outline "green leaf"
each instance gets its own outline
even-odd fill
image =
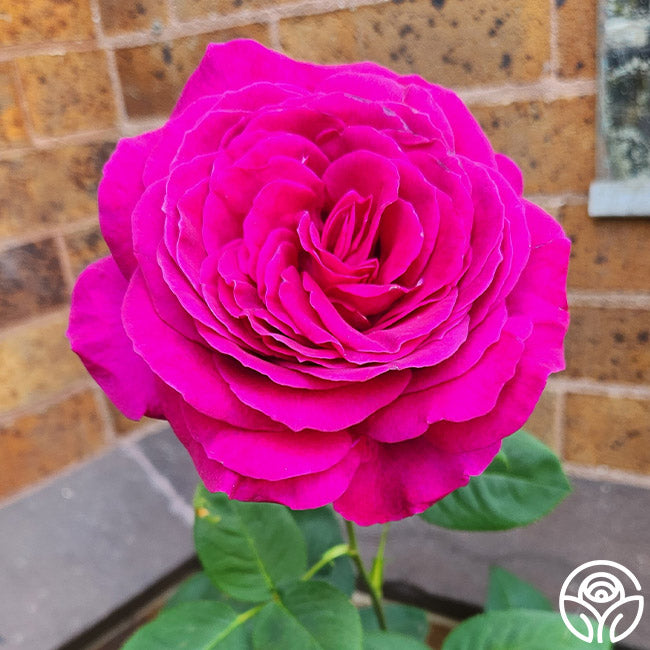
[[[247,646],[243,627],[235,624],[236,614],[232,609],[223,603],[207,601],[196,601],[183,603],[164,611],[153,621],[142,627],[124,646],[122,650],[246,650]]]
[[[513,609],[506,611],[493,611],[473,617],[462,623],[452,631],[443,644],[443,650],[584,650],[587,646],[591,649],[608,650],[612,647],[610,643],[596,644],[586,644],[571,633],[567,628],[558,613],[525,609]]]
[[[384,612],[388,631],[402,634],[422,640],[426,639],[429,626],[426,617],[426,613],[422,610],[416,607],[406,605],[389,603],[384,605]],[[380,631],[376,616],[372,607],[364,607],[359,609],[362,624],[364,631],[369,632]]]
[[[503,440],[502,449],[482,475],[472,478],[468,485],[456,490],[424,512],[421,517],[430,523],[449,529],[473,531],[488,531],[505,530],[530,524],[547,514],[570,493],[571,489],[558,459],[552,451],[537,439],[522,430]]]
[[[324,582],[315,581],[299,583],[281,592],[278,600],[267,605],[258,615],[253,634],[253,642],[255,650],[346,650],[361,650],[362,632],[358,613],[345,594]]]
[[[308,566],[313,566],[323,555],[327,550],[343,542],[339,521],[331,507],[327,506],[317,509],[297,511],[292,511],[292,515],[298,524],[305,538],[307,546],[307,558]],[[345,556],[336,559],[333,563],[322,569],[315,575],[315,579],[326,581],[350,596],[355,589],[355,574],[350,557]]]
[[[500,567],[491,567],[490,573],[485,611],[517,609],[526,609],[552,611],[552,606],[549,600],[532,585]]]
[[[164,609],[169,609],[181,603],[190,602],[201,600],[206,600],[222,602],[230,606],[237,612],[243,612],[249,608],[250,604],[234,600],[216,588],[207,575],[203,572],[198,572],[182,582],[166,604]]]
[[[414,638],[401,634],[393,632],[380,631],[368,633],[364,635],[363,650],[430,650],[429,646]]]
[[[306,546],[301,532],[288,509],[281,505],[262,503],[245,503],[228,499],[224,493],[209,493],[201,484],[196,493],[194,502],[196,514],[194,536],[197,553],[207,575],[216,586],[230,596],[239,600],[258,602],[269,600],[278,588],[298,580],[306,569]]]

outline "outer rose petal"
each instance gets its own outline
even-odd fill
[[[523,177],[521,171],[514,161],[502,154],[496,154],[496,161],[499,171],[507,180],[518,195],[521,196],[523,192]]]
[[[540,397],[550,373],[564,369],[563,342],[569,323],[565,290],[569,251],[569,243],[560,226],[551,217],[535,206],[528,206],[527,212],[531,233],[531,254],[528,264],[508,301],[509,306],[527,305],[521,311],[535,320],[532,333],[528,339],[514,377],[505,385],[493,410],[483,416],[464,422],[438,422],[430,428],[427,435],[437,446],[453,451],[461,451],[485,446],[515,431],[525,423]],[[542,292],[549,301],[538,299],[537,292]]]
[[[133,252],[133,243],[131,233],[131,216],[134,208],[145,189],[142,178],[145,165],[151,150],[160,137],[159,130],[132,138],[123,139],[119,142],[114,153],[104,167],[103,177],[98,189],[99,216],[101,231],[122,274],[128,279],[132,274],[137,265]]]
[[[121,318],[121,306],[127,287],[127,283],[112,257],[107,257],[92,264],[81,274],[73,291],[69,326],[67,334],[72,348],[80,357],[88,371],[120,410],[128,417],[137,420],[146,414],[153,417],[162,417],[154,374],[134,351],[131,342],[125,332]]]
[[[332,502],[341,495],[348,485],[359,464],[360,456],[356,447],[352,447],[342,460],[330,468],[320,472],[276,481],[261,480],[244,476],[227,468],[222,464],[208,458],[202,445],[192,437],[182,412],[178,407],[178,401],[167,394],[166,398],[169,408],[166,414],[177,436],[190,453],[199,474],[208,489],[213,492],[224,491],[230,498],[246,501],[269,501],[283,504],[293,509],[302,509],[317,508]]]
[[[269,50],[255,41],[244,39],[238,39],[223,43],[213,43],[209,45],[203,58],[198,67],[189,79],[171,116],[176,117],[192,103],[206,96],[218,96],[228,91],[237,90],[256,82],[286,83],[308,90],[314,90],[324,80],[339,72],[378,75],[392,79],[399,78],[396,74],[378,65],[366,62],[351,64],[325,66],[296,61],[274,51]]]
[[[153,307],[140,271],[138,269],[132,278],[126,293],[122,310],[125,330],[133,342],[133,347],[147,362],[152,370],[165,384],[181,393],[187,402],[207,415],[248,428],[273,429],[273,423],[267,417],[247,407],[236,399],[222,378],[215,370],[212,361],[212,353],[204,347],[184,337],[160,319]]]
[[[330,468],[339,462],[348,454],[354,442],[352,437],[346,430],[329,433],[309,431],[301,435],[287,429],[279,430],[246,430],[206,416],[184,403],[180,395],[176,394],[188,430],[203,447],[207,457],[221,463],[230,470],[252,478],[275,481],[320,472]]]
[[[464,453],[450,453],[437,448],[423,437],[396,444],[385,444],[368,441],[362,461],[345,493],[333,503],[334,508],[345,518],[361,525],[370,525],[404,518],[422,512],[434,502],[442,498],[452,491],[468,483],[470,476],[480,474],[492,460],[500,448],[500,442],[491,445],[486,448]]]

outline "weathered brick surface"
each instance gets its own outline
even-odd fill
[[[629,291],[650,289],[650,255],[648,255],[648,243],[650,239],[650,221],[642,219],[593,219],[588,216],[586,204],[563,206],[557,215],[572,241],[571,260],[569,268],[569,284],[570,288],[596,290],[600,289]]]
[[[69,258],[73,274],[77,276],[91,263],[109,254],[108,248],[102,236],[98,226],[91,226],[91,227],[69,235],[65,239],[65,243]]]
[[[0,339],[0,412],[24,406],[50,396],[76,380],[85,379],[87,374],[80,361],[70,349],[65,333],[67,326],[67,316],[62,316],[46,323],[35,323],[27,325],[11,335]]]
[[[13,63],[0,64],[0,148],[24,145],[27,141],[27,137],[24,120],[19,104]]]
[[[127,111],[130,116],[137,117],[156,115],[166,115],[170,112],[177,100],[183,85],[202,57],[208,44],[212,42],[221,42],[237,38],[253,38],[268,45],[268,31],[266,26],[260,25],[243,26],[207,34],[183,38],[170,42],[116,51],[117,64],[122,84]]]
[[[103,166],[114,147],[114,143],[104,141],[94,144],[62,147],[20,155],[0,161],[0,238],[10,236],[25,235],[36,230],[91,217],[96,213],[96,193]]]
[[[113,126],[116,118],[114,99],[108,73],[106,55],[100,51],[72,52],[61,55],[43,55],[20,59],[18,63],[21,78],[32,123],[36,132],[41,135],[51,136]]]
[[[596,58],[597,54],[597,24],[598,4],[597,0],[556,0],[558,20],[559,73],[561,77],[582,77],[591,78],[595,77],[597,70]]]
[[[567,375],[574,377],[583,377],[601,381],[640,383],[650,383],[650,312],[643,310],[584,307],[574,307],[571,311],[571,323],[566,342],[567,364]]]
[[[92,19],[88,0],[3,0],[0,6],[2,17],[0,21],[0,45],[30,44],[51,41],[66,41],[91,39],[94,34]]]
[[[547,66],[550,54],[549,23],[549,3],[535,0],[478,0],[436,0],[417,0],[413,2],[389,3],[357,10],[362,58],[369,58],[404,73],[415,72],[434,82],[455,87],[510,80],[530,80],[539,77]]]
[[[566,425],[565,456],[568,460],[590,465],[603,465],[643,473],[650,473],[650,401],[589,395],[568,394],[566,405]]]
[[[30,316],[35,315],[53,308],[64,305],[67,300],[67,291],[61,270],[57,249],[53,239],[27,244],[0,253],[0,328]]]
[[[165,0],[99,0],[99,5],[103,29],[105,33],[110,35],[132,31],[159,30],[167,21],[167,5]]]
[[[228,14],[243,10],[272,8],[277,5],[294,0],[173,0],[176,13],[180,20],[189,20],[213,14],[219,15]]]
[[[526,193],[586,192],[595,174],[595,98],[589,96],[548,102],[520,102],[502,106],[471,106],[471,110],[488,135],[495,149],[509,155],[523,168]]]
[[[339,63],[352,61],[358,58],[358,54],[355,35],[355,14],[349,11],[339,11],[332,13],[288,18],[281,21],[279,26],[281,46],[285,53],[294,58],[322,63]]]
[[[56,472],[73,462],[81,460],[100,449],[104,444],[103,428],[92,392],[88,391],[69,398],[44,410],[20,417],[10,423],[0,427],[0,455],[3,465],[0,475],[0,497],[8,495],[20,488],[25,487]]]

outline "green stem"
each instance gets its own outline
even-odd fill
[[[206,648],[206,650],[210,650],[217,647],[218,644],[223,640],[233,631],[245,623],[265,607],[269,603],[262,603],[238,615]]]
[[[301,580],[304,581],[308,580],[316,574],[322,568],[337,558],[341,556],[350,554],[350,548],[348,544],[342,543],[327,550],[319,560],[302,576]]]
[[[373,582],[368,574],[361,558],[355,532],[354,524],[346,519],[345,523],[349,540],[349,553],[359,572],[359,574],[367,589],[371,598],[373,608],[381,630],[387,629],[384,611],[382,602],[381,587],[378,590],[373,584]]]
[[[383,527],[376,555],[374,559],[370,575],[370,580],[373,587],[382,599],[383,595],[383,580],[384,558],[387,537],[390,526],[387,522]]]

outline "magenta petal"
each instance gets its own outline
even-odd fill
[[[566,291],[566,281],[570,249],[570,242],[557,222],[539,207],[525,200],[526,217],[531,236],[531,250],[530,257],[526,266],[513,293],[524,291],[529,291],[539,295],[553,304],[563,309],[567,308]]]
[[[503,175],[510,184],[516,193],[520,196],[522,195],[524,187],[523,177],[520,169],[514,161],[502,154],[498,153],[495,157],[499,172]]]
[[[146,414],[155,417],[162,417],[155,376],[141,358],[136,354],[123,326],[120,313],[123,299],[127,288],[127,283],[112,257],[107,257],[92,264],[81,274],[73,291],[69,328],[67,333],[72,348],[80,357],[89,372],[117,407],[129,418],[136,420]]]
[[[283,504],[292,509],[296,510],[317,508],[331,503],[340,496],[347,487],[359,464],[359,455],[353,447],[350,452],[338,463],[332,467],[320,472],[286,479],[278,481],[260,481],[248,480],[237,485],[233,490],[230,496],[235,499],[247,501],[269,501]]]
[[[353,439],[347,431],[325,432],[306,431],[299,434],[293,431],[285,429],[277,431],[259,430],[246,430],[208,417],[189,407],[185,407],[185,421],[196,439],[200,440],[208,457],[221,463],[231,470],[252,478],[275,481],[293,477],[316,473],[330,468],[342,460],[352,447]]]
[[[131,215],[145,188],[142,178],[145,165],[151,150],[159,140],[160,131],[156,131],[131,138],[121,139],[114,153],[104,167],[103,176],[98,189],[99,220],[102,233],[121,272],[128,279],[132,274],[136,266],[133,250]]]
[[[421,512],[454,490],[467,484],[471,476],[481,473],[488,465],[499,450],[500,444],[494,444],[483,449],[461,453],[450,453],[437,448],[424,438],[396,444],[369,443],[365,455],[348,488],[332,505],[346,519],[365,526],[402,519]]]
[[[177,115],[193,102],[205,96],[217,96],[227,91],[239,89],[258,81],[275,82],[289,82],[298,87],[311,87],[313,80],[326,75],[326,69],[320,66],[297,62],[283,55],[268,49],[253,40],[237,39],[225,43],[208,45],[206,52],[198,67],[189,79],[173,112],[173,116]]]
[[[498,342],[489,347],[476,365],[459,377],[435,386],[421,394],[422,400],[430,403],[426,419],[430,424],[441,420],[458,421],[465,421],[485,414],[493,408],[504,385],[514,376],[524,348],[524,343],[530,334],[532,328],[529,320],[525,318],[513,318],[506,325]]]
[[[242,402],[258,410],[295,431],[310,429],[321,431],[339,431],[359,422],[375,411],[395,399],[403,390],[410,380],[410,371],[391,372],[367,381],[324,390],[315,390],[291,388],[277,384],[265,376],[245,368],[233,361],[228,361],[224,358],[220,360],[219,368],[232,390]]]
[[[216,370],[212,361],[214,352],[186,338],[162,321],[154,309],[141,273],[137,270],[128,287],[122,310],[125,329],[136,351],[144,358],[151,369],[169,386],[181,393],[187,402],[205,414],[246,428],[273,428],[269,419],[247,407],[237,400]]]
[[[215,492],[223,491],[234,499],[245,501],[267,501],[281,503],[293,509],[302,509],[317,508],[332,502],[341,495],[348,485],[359,464],[359,454],[353,446],[340,462],[327,469],[316,473],[273,481],[250,478],[225,467],[222,463],[208,458],[202,445],[192,435],[187,425],[180,396],[167,388],[165,400],[168,405],[168,418],[176,434],[190,454],[201,478],[209,490]]]
[[[158,250],[163,245],[164,217],[161,206],[164,195],[164,180],[160,180],[148,187],[135,207],[132,218],[133,224],[134,251],[139,265],[138,269],[147,284],[149,294],[157,312],[167,323],[190,338],[198,338],[192,321],[185,311],[181,308],[177,298],[166,284],[157,260]]]
[[[481,162],[492,168],[496,167],[495,155],[487,137],[476,120],[471,114],[461,99],[454,93],[439,86],[432,86],[432,94],[435,100],[443,110],[453,131],[455,152],[477,162]]]

